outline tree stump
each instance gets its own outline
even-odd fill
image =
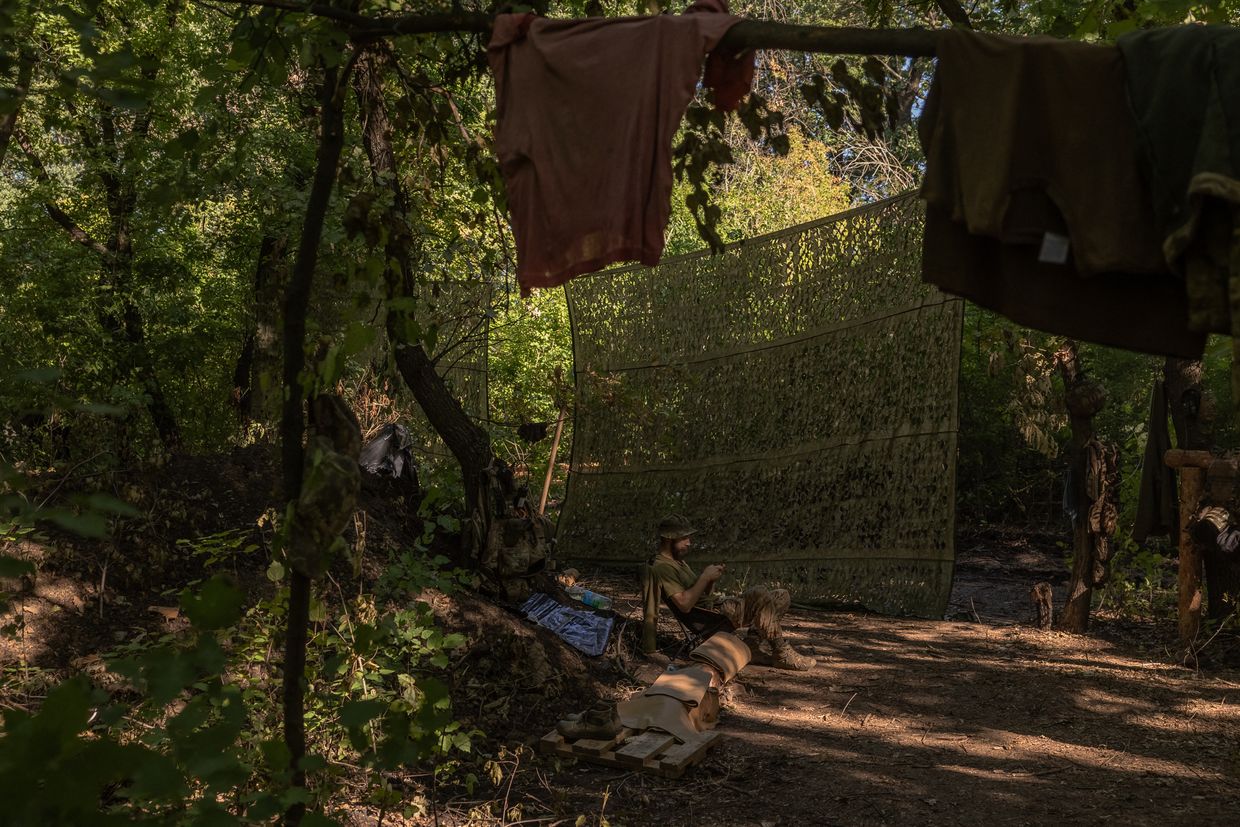
[[[1050,584],[1046,582],[1039,582],[1031,588],[1030,595],[1034,610],[1034,618],[1037,628],[1043,631],[1047,631],[1051,629],[1053,621],[1053,590]]]

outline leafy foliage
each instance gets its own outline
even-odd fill
[[[572,397],[567,307],[559,291],[516,300],[503,188],[489,140],[495,116],[480,35],[455,33],[395,38],[366,45],[381,74],[405,205],[374,169],[353,87],[341,90],[346,146],[327,207],[307,322],[309,368],[285,388],[279,372],[281,309],[315,171],[320,88],[328,69],[355,69],[360,55],[333,5],[305,15],[290,8],[167,0],[29,0],[0,5],[0,122],[16,125],[0,139],[0,552],[62,531],[98,542],[142,518],[110,482],[121,469],[139,472],[181,450],[216,454],[239,442],[270,440],[283,396],[344,388],[356,407],[382,394],[368,425],[417,413],[395,365],[395,345],[420,345],[438,367],[466,360],[487,325],[491,399],[483,420],[496,449],[537,489],[549,460],[550,440],[520,426],[553,424]],[[398,800],[384,773],[410,764],[469,779],[479,733],[465,730],[449,703],[450,671],[467,642],[436,628],[421,589],[449,590],[469,581],[426,552],[435,535],[460,529],[461,475],[427,457],[422,544],[394,553],[373,593],[350,598],[320,582],[311,596],[305,677],[310,754],[295,769],[279,729],[281,676],[270,666],[288,631],[291,574],[278,550],[252,588],[238,589],[261,549],[238,527],[182,544],[212,575],[178,598],[190,631],[131,641],[114,654],[115,683],[107,690],[78,676],[54,689],[36,711],[7,710],[0,748],[0,788],[14,824],[266,822],[299,803],[327,810],[344,762],[365,768],[374,800],[391,808]],[[669,254],[741,240],[910,188],[921,163],[912,125],[929,78],[929,62],[896,58],[837,58],[770,51],[761,53],[755,92],[734,117],[696,101],[678,138]],[[962,520],[1056,523],[1065,428],[1047,337],[970,309],[962,369],[960,487]],[[979,29],[1109,39],[1140,25],[1237,19],[1235,1],[975,3],[968,12]],[[1086,347],[1083,358],[1112,394],[1097,427],[1125,448],[1125,502],[1132,503],[1149,384],[1160,368],[1155,359]],[[810,23],[893,26],[943,23],[938,3],[737,3],[734,12]],[[1159,551],[1124,543],[1119,567],[1138,573],[1111,588],[1125,606],[1156,587],[1167,566]],[[647,12],[647,3],[575,1],[541,7],[554,14]],[[1210,348],[1206,376],[1220,409],[1231,409],[1223,348]],[[37,571],[29,561],[0,556],[0,575],[19,588]],[[391,2],[355,3],[361,15],[391,15]],[[1216,442],[1236,446],[1234,424],[1218,418]],[[294,770],[310,773],[310,788],[297,786]],[[571,422],[559,457],[571,452]]]

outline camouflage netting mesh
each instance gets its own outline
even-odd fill
[[[577,387],[576,427],[568,494],[558,533],[560,556],[577,563],[632,566],[653,553],[656,522],[667,512],[683,512],[698,528],[691,560],[728,562],[727,589],[760,582],[789,588],[799,601],[866,606],[877,611],[942,617],[952,581],[957,387],[962,304],[920,281],[921,203],[909,194],[730,247],[721,257],[697,254],[667,260],[657,268],[625,268],[574,280],[568,285]]]

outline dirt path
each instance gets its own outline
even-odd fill
[[[1011,559],[1015,553],[983,544],[965,555],[953,611],[979,614],[981,622],[907,620],[860,614],[799,613],[787,627],[799,648],[817,655],[820,664],[807,675],[751,666],[739,678],[745,689],[721,717],[719,728],[728,738],[702,765],[677,782],[571,763],[526,786],[521,817],[549,823],[583,814],[594,824],[602,812],[613,825],[1003,825],[1084,823],[1151,824],[1230,824],[1240,803],[1240,671],[1226,668],[1200,674],[1155,658],[1155,640],[1169,631],[1150,625],[1139,642],[1107,638],[1107,623],[1091,638],[1039,632],[1011,619],[1026,612],[1024,595],[1040,567],[1055,575],[1056,562],[1027,548],[1028,560],[1005,570],[987,571],[986,556]]]

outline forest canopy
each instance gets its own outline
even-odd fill
[[[18,823],[94,823],[100,813],[148,823],[262,822],[283,813],[288,823],[326,823],[348,765],[381,811],[412,806],[391,786],[391,771],[416,766],[435,784],[498,787],[508,760],[487,741],[487,718],[465,718],[448,667],[464,662],[465,635],[442,627],[422,590],[472,592],[485,583],[472,567],[487,526],[483,469],[499,456],[535,498],[548,474],[552,518],[563,496],[572,440],[573,370],[570,319],[562,290],[520,297],[504,186],[494,153],[495,93],[485,60],[487,33],[474,24],[500,10],[495,4],[356,0],[15,0],[0,7],[0,547],[0,573],[20,591],[38,566],[90,580],[102,619],[108,588],[173,605],[178,631],[111,640],[112,685],[60,664],[29,708],[6,707],[0,778],[6,801],[27,801]],[[762,51],[753,92],[735,114],[723,116],[701,89],[677,136],[668,256],[739,241],[916,188],[925,164],[914,131],[934,67],[928,58]],[[1062,469],[1072,434],[1053,360],[1060,340],[968,307],[962,346],[958,515],[961,522],[1063,528]],[[734,14],[801,25],[898,29],[953,26],[1105,42],[1137,27],[1238,20],[1237,3],[1170,0],[1005,2],[800,0],[744,3]],[[331,476],[332,462],[394,421],[410,427],[419,483],[389,547],[368,559],[357,482]],[[1125,504],[1133,503],[1151,389],[1163,360],[1084,344],[1081,358],[1111,397],[1096,426],[1123,449]],[[240,457],[247,471],[235,490],[261,508],[230,526],[223,508],[199,527],[175,473]],[[531,5],[555,18],[679,11],[665,3],[574,0]],[[1213,343],[1204,358],[1205,385],[1218,412],[1232,411],[1225,343]],[[1165,573],[1165,546],[1140,547],[1120,532],[1129,559]],[[1214,444],[1235,448],[1234,418],[1215,417]],[[566,421],[557,459],[545,434]],[[45,784],[50,773],[68,779],[59,791]]]

